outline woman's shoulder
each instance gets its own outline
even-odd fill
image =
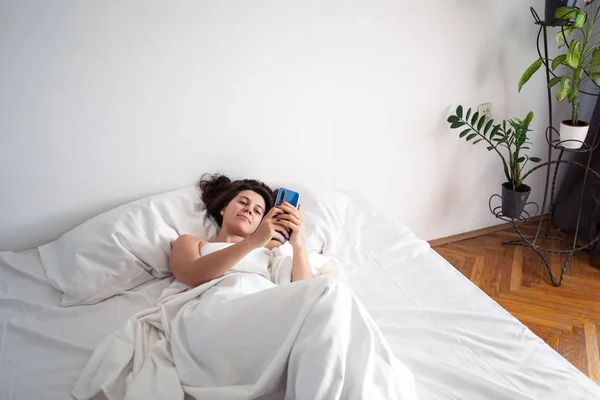
[[[172,248],[179,247],[195,247],[200,248],[208,242],[189,234],[181,234],[171,245]]]

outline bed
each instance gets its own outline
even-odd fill
[[[303,206],[310,250],[338,258],[343,268],[343,280],[360,299],[389,343],[394,354],[409,367],[415,377],[419,399],[600,399],[600,388],[469,281],[406,227],[389,219],[353,194],[337,192],[323,196],[304,197]],[[62,290],[60,280],[47,266],[48,248],[0,253],[0,398],[9,400],[24,399],[68,399],[79,375],[97,345],[135,313],[153,306],[160,295],[174,280],[168,273],[146,273],[146,279],[132,280],[131,287],[105,299],[93,299],[82,305],[72,305]],[[193,189],[189,188],[136,202],[110,212],[85,229],[108,230],[116,229],[106,221],[126,215],[130,225],[137,206],[164,215],[160,218],[169,224],[173,219],[163,204],[171,204],[171,210],[189,209],[181,217],[186,219],[198,210]],[[62,237],[63,244],[81,241],[81,230]],[[155,235],[145,245],[167,248],[163,237]],[[153,222],[144,227],[145,231],[160,228]],[[180,234],[191,226],[172,229],[174,234]],[[194,220],[188,223],[207,224],[207,220]],[[59,262],[67,263],[68,259],[58,257]]]

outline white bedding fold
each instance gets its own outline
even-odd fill
[[[320,277],[262,291],[208,308],[202,307],[201,294],[223,278],[186,291],[177,281],[162,295],[158,306],[135,315],[126,325],[99,346],[77,382],[72,394],[79,399],[89,399],[101,393],[107,398],[182,399],[185,393],[196,398],[216,398],[227,400],[263,398],[327,400],[340,399],[414,399],[415,388],[412,374],[393,355],[375,324],[358,300],[346,286],[329,277]]]

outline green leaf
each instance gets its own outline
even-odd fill
[[[557,94],[557,99],[558,101],[562,101],[569,94],[571,87],[570,80],[568,77],[564,76],[561,79],[558,93]]]
[[[552,88],[554,86],[559,82],[560,82],[561,78],[562,77],[555,77],[551,79],[548,85],[548,88]]]
[[[499,124],[495,126],[494,127],[490,135],[490,139],[494,137],[499,131],[501,127]]]
[[[468,135],[466,139],[468,141],[469,141],[478,135],[474,133],[473,133],[469,135]]]
[[[577,29],[582,29],[585,24],[587,18],[587,14],[586,13],[582,11],[578,11],[575,16],[575,20],[573,24],[573,27]]]
[[[573,86],[570,91],[568,95],[568,101],[572,103],[578,96],[579,94],[579,89],[577,86]]]
[[[569,20],[575,18],[578,11],[577,9],[571,7],[561,6],[563,7],[558,7],[555,12],[554,17],[557,19],[565,20]]]
[[[459,134],[459,138],[463,138],[466,134],[470,132],[471,130],[472,129],[468,128],[464,130]]]
[[[490,119],[486,125],[484,131],[484,135],[486,135],[491,127],[492,127],[494,121],[492,120],[494,119]]]
[[[462,127],[467,123],[464,122],[456,122],[451,124],[451,129],[456,129]]]
[[[520,92],[523,86],[537,71],[541,66],[543,62],[541,58],[537,60],[533,63],[533,64],[529,66],[520,79],[518,87],[518,91]]]
[[[460,104],[457,108],[456,113],[457,117],[460,119],[462,119],[463,113],[463,108]]]
[[[447,122],[452,123],[459,122],[459,118],[457,116],[453,115],[452,115],[448,117]]]
[[[472,109],[470,108],[469,108],[466,115],[465,120],[468,121],[470,117]]]
[[[565,39],[568,39],[574,28],[571,26],[569,26],[556,33],[555,38],[556,36],[557,47],[559,48],[564,47],[566,43]]]
[[[573,40],[570,44],[568,52],[565,61],[567,65],[575,69],[580,66],[581,50],[581,42],[577,40]]]
[[[529,147],[523,146],[522,145],[521,149],[531,149]]]
[[[474,145],[482,141],[484,139],[479,139],[475,141],[474,140],[473,145]]]
[[[471,120],[471,125],[475,125],[475,124],[479,117],[479,113],[477,112],[475,112]]]
[[[530,157],[529,160],[533,162],[540,162],[542,161],[541,158],[537,157]]]
[[[479,120],[477,127],[477,130],[480,132],[484,124],[486,119],[485,115],[482,115]]]
[[[600,73],[593,73],[595,74],[590,74],[590,78],[600,89]]]
[[[531,111],[530,111],[525,118],[524,122],[523,120],[524,126],[524,127],[526,130],[532,121],[534,117],[534,113]]]
[[[589,68],[589,73],[592,74],[600,73],[600,49],[596,49],[592,54],[591,63],[590,70]]]
[[[487,149],[489,151],[493,150],[494,148],[494,146],[488,146]]]
[[[517,162],[521,163],[525,161],[526,158],[525,157],[521,157],[519,158],[518,158]]]
[[[567,57],[566,54],[561,54],[554,59],[551,66],[552,68],[552,70],[554,70],[565,61],[566,57]]]
[[[581,78],[583,74],[583,69],[584,68],[580,67],[575,70],[573,79],[574,81],[577,80],[581,79]]]

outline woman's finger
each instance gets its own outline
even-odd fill
[[[285,244],[286,237],[283,233],[278,230],[276,230],[272,239],[277,241],[283,244],[284,242]]]
[[[300,218],[292,214],[288,214],[282,214],[278,216],[277,215],[277,220],[288,220],[296,224],[299,224],[300,222]]]
[[[275,221],[274,228],[277,231],[287,232],[288,228],[285,224],[281,223],[285,221],[277,221],[276,223]]]
[[[274,207],[266,214],[265,218],[272,218],[277,213],[282,211],[277,208],[278,207]]]
[[[280,224],[287,228],[292,230],[292,232],[296,232],[299,227],[297,224],[290,222],[292,221],[283,220],[278,222],[280,223]]]
[[[300,215],[299,211],[289,203],[288,202],[284,202],[279,205],[280,209],[281,208],[286,212],[290,214],[294,215],[297,217],[301,216]]]

